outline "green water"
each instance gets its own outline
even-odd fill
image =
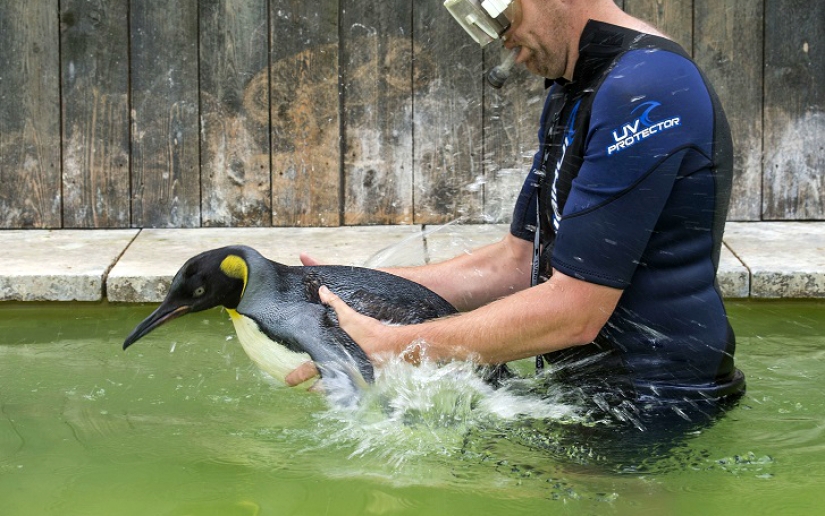
[[[748,375],[748,393],[741,404],[715,425],[696,434],[644,473],[617,474],[535,448],[518,439],[524,424],[503,413],[509,410],[542,410],[535,399],[491,393],[469,379],[462,368],[407,370],[400,365],[378,381],[372,405],[355,414],[332,409],[320,395],[275,387],[253,368],[235,339],[229,318],[219,310],[187,316],[161,329],[123,353],[120,348],[123,338],[153,307],[78,305],[0,305],[0,515],[132,515],[575,514],[727,515],[734,514],[816,514],[825,500],[821,487],[825,481],[825,395],[825,304],[798,302],[770,303],[729,303],[731,319],[738,336],[737,364]],[[565,406],[549,407],[542,419],[550,432],[575,418]],[[566,449],[578,458],[599,454],[598,443],[581,442]]]

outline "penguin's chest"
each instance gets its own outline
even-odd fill
[[[232,321],[239,340],[245,352],[258,367],[281,383],[285,383],[284,379],[286,375],[303,363],[313,359],[306,353],[300,353],[292,351],[280,343],[272,340],[263,332],[254,320],[232,309],[227,309]],[[306,382],[307,387],[314,382]]]

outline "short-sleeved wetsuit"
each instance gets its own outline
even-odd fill
[[[549,92],[541,119],[538,151],[517,202],[511,227],[512,235],[532,241],[539,226],[543,253],[539,281],[546,280],[552,268],[577,279],[624,290],[616,309],[593,343],[544,355],[552,363],[577,362],[569,371],[578,378],[607,384],[624,383],[637,398],[667,400],[716,399],[744,392],[744,377],[733,365],[735,341],[715,278],[730,194],[732,171],[732,147],[729,127],[716,95],[694,63],[677,44],[666,39],[591,20],[583,31],[573,81],[556,80]]]

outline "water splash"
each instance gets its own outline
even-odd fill
[[[417,256],[413,250],[419,245],[420,240],[434,233],[445,230],[455,225],[459,225],[466,221],[466,217],[460,217],[451,221],[441,225],[429,227],[419,232],[413,233],[403,239],[380,250],[366,260],[362,265],[363,267],[374,268],[408,265],[423,265],[423,263],[414,263],[410,264],[410,257]]]
[[[319,420],[339,422],[333,427],[323,424],[329,431],[321,437],[325,444],[339,446],[347,442],[352,448],[351,457],[365,457],[379,459],[396,470],[410,463],[417,463],[426,458],[439,457],[459,457],[464,451],[466,436],[472,432],[487,428],[500,428],[510,422],[528,419],[538,419],[562,423],[583,420],[580,407],[541,397],[523,390],[523,380],[496,390],[483,380],[477,366],[468,362],[452,362],[440,365],[428,360],[415,367],[398,358],[393,358],[376,371],[376,381],[363,395],[358,406],[331,405],[328,409],[316,415]]]

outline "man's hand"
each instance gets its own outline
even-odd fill
[[[386,340],[385,335],[390,328],[377,320],[357,312],[344,302],[341,298],[334,294],[325,286],[321,286],[319,290],[319,296],[322,303],[334,309],[338,317],[339,325],[364,351],[370,359],[374,359],[373,354],[383,351],[379,347],[382,340]]]
[[[313,258],[306,253],[300,253],[299,257],[302,265],[307,266],[313,266],[324,265],[324,264]]]
[[[291,372],[285,377],[285,382],[290,388],[301,384],[319,375],[319,373],[313,361],[307,361]]]

